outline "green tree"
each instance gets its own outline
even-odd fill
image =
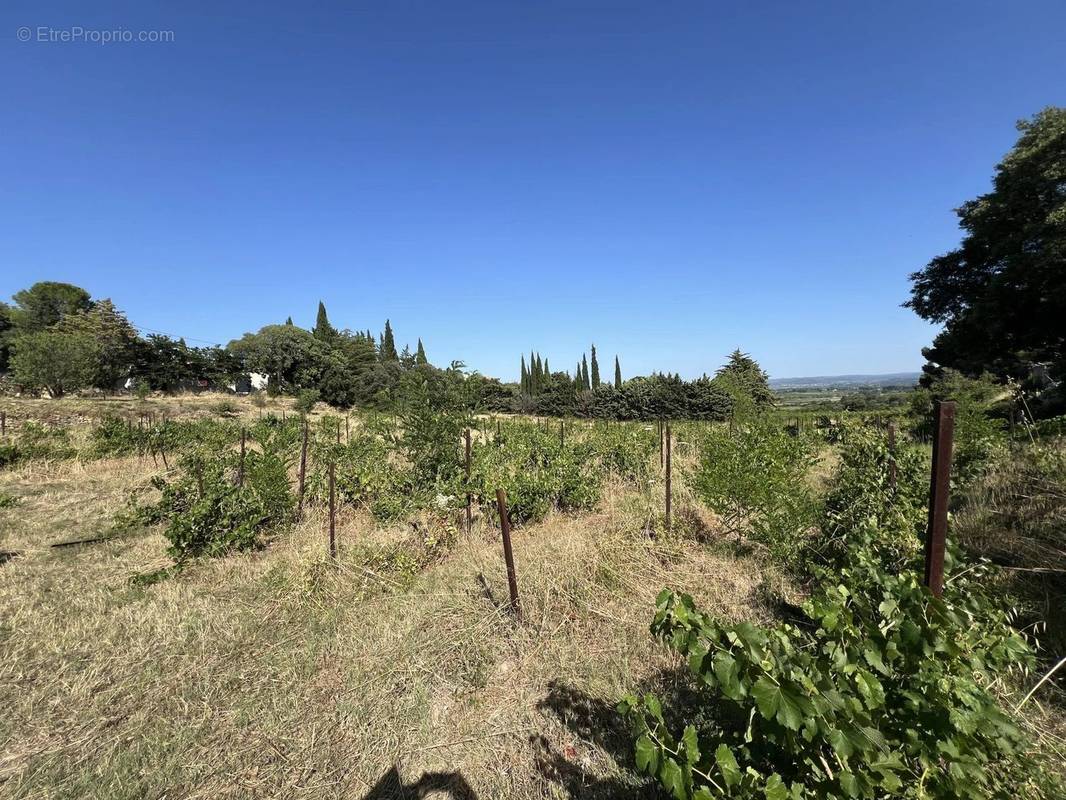
[[[1019,140],[996,168],[992,191],[963,204],[956,212],[965,235],[959,247],[930,261],[924,269],[913,274],[911,299],[905,304],[924,319],[945,326],[923,353],[932,365],[954,368],[974,378],[987,371],[1001,377],[1026,377],[1033,362],[1047,363],[1056,378],[1066,377],[1066,225],[1066,108],[1048,107],[1029,120],[1018,122]]]
[[[591,388],[598,388],[600,384],[600,373],[596,351],[594,343],[591,347]]]
[[[524,354],[522,354],[521,359],[520,391],[524,395],[530,395],[530,384],[528,371],[526,365]]]
[[[13,334],[14,327],[11,318],[11,308],[6,303],[0,302],[0,372],[5,372],[8,368],[11,345],[11,338]]]
[[[616,354],[615,361],[615,374],[614,383],[616,389],[622,389],[622,376],[621,372],[619,359]]]
[[[313,336],[318,339],[329,342],[333,341],[337,335],[336,329],[330,324],[324,303],[320,300],[318,306],[316,324],[313,330]]]
[[[72,284],[46,281],[36,283],[28,289],[22,290],[13,295],[15,305],[10,312],[11,321],[19,334],[43,330],[60,322],[65,316],[88,310],[92,305],[89,292]]]
[[[97,358],[91,383],[99,389],[113,390],[130,375],[136,359],[136,352],[139,339],[136,331],[123,314],[119,312],[109,298],[96,302],[88,309],[65,315],[55,327],[56,331],[84,336],[95,342]]]
[[[320,365],[315,362],[322,355],[324,344],[315,338],[310,332],[296,326],[280,325],[269,325],[254,333],[247,334],[239,340],[229,343],[228,349],[243,360],[247,371],[264,373],[270,376],[272,382],[280,389],[313,388],[313,379],[309,384],[308,376],[314,376]]]
[[[591,391],[591,386],[588,362],[584,353],[582,357],[581,376],[581,380],[582,388],[586,391]]]
[[[715,379],[719,386],[733,397],[734,405],[734,416],[745,416],[750,413],[758,413],[772,406],[775,399],[769,385],[767,375],[753,358],[737,349],[730,354],[728,362],[717,371]]]
[[[291,326],[294,324],[291,316],[288,316],[286,320],[285,324]]]
[[[379,349],[379,359],[383,362],[398,362],[399,358],[390,321],[386,319],[385,328],[381,336],[381,343]]]
[[[422,341],[419,337],[417,345],[416,358],[416,365],[427,365],[428,361]]]
[[[23,333],[15,337],[11,364],[15,382],[32,389],[45,388],[53,399],[91,384],[96,371],[99,354],[98,344],[90,337],[84,334],[63,332],[52,329]]]

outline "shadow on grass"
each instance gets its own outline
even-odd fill
[[[459,772],[440,772],[424,773],[416,783],[404,784],[397,768],[393,767],[373,786],[362,800],[413,800],[430,796],[447,797],[456,800],[477,800],[477,796]]]
[[[618,773],[606,778],[590,774],[572,746],[555,749],[545,735],[531,737],[539,772],[543,777],[564,790],[569,797],[593,800],[620,800],[625,797],[640,800],[657,800],[665,796],[656,783],[632,769],[634,740],[631,730],[614,705],[574,687],[554,681],[550,686],[548,695],[538,705],[538,710],[553,715],[578,739],[605,752],[618,767]],[[684,669],[663,671],[637,689],[637,694],[652,691],[662,699],[665,709],[690,707],[694,697],[687,673]]]

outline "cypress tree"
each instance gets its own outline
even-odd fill
[[[614,381],[616,390],[622,388],[622,378],[618,356],[616,354],[615,361],[615,376]]]
[[[583,388],[582,374],[581,367],[581,363],[577,362],[575,369],[574,378],[574,383],[575,387],[579,390]]]
[[[288,316],[285,324],[288,326],[293,326],[294,324],[291,316]]]
[[[543,367],[541,358],[538,352],[536,358],[535,371],[534,390],[538,395],[543,385]]]
[[[337,332],[329,322],[326,310],[324,303],[320,300],[317,313],[316,324],[313,330],[313,336],[321,340],[329,341],[335,338]]]
[[[529,394],[529,379],[524,354],[521,357],[521,368],[520,389],[520,393],[524,395]]]
[[[591,391],[591,385],[589,373],[589,369],[587,359],[585,354],[582,355],[582,386],[585,391]]]
[[[545,357],[543,365],[543,376],[545,380],[545,384],[547,384],[547,379],[550,378],[550,371],[547,357],[546,359]]]
[[[423,344],[421,339],[419,337],[418,341],[416,355],[416,364],[420,365],[424,365],[428,364],[428,361]]]
[[[381,343],[379,353],[380,361],[398,361],[399,357],[396,349],[393,332],[391,328],[390,320],[386,319],[385,329],[381,337]]]
[[[591,345],[591,388],[598,388],[600,384],[600,374],[595,345]]]

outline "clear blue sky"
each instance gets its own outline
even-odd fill
[[[627,376],[660,368],[690,376],[712,371],[739,345],[777,376],[915,370],[934,331],[903,308],[910,273],[959,241],[952,207],[988,188],[994,165],[1015,139],[1014,121],[1050,104],[1066,105],[1066,2],[580,3],[567,2],[123,3],[8,2],[0,10],[0,296],[43,279],[70,281],[115,301],[139,326],[219,343],[287,316],[310,327],[320,297],[337,326],[378,331],[390,316],[400,344],[422,337],[435,363],[459,359],[486,373],[515,378],[519,353],[536,346],[556,368],[571,368],[589,342],[596,342],[605,371],[617,351]],[[41,27],[174,31],[170,43],[37,41]]]

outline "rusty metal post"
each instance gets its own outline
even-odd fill
[[[335,516],[336,507],[335,504],[335,466],[331,460],[329,467],[329,546],[330,558],[336,560]]]
[[[237,483],[238,487],[243,487],[245,472],[246,442],[246,431],[242,426],[241,430],[240,445],[240,456]]]
[[[667,421],[665,431],[665,526],[667,531],[671,530],[672,522],[672,478],[671,437],[671,426]]]
[[[503,489],[497,489],[496,495],[502,535],[504,552],[512,611],[517,619],[521,620],[522,616],[517,587],[517,582],[510,536],[511,530],[507,508],[506,493]]]
[[[956,406],[955,401],[937,401],[934,410],[933,448],[927,533],[925,544],[925,563],[924,584],[938,597],[942,594],[947,522],[949,499],[954,425]]]
[[[889,421],[887,428],[888,468],[888,480],[890,492],[894,495],[896,491],[897,476],[896,455],[896,433],[894,421]]]
[[[659,445],[660,465],[660,469],[664,469],[665,465],[664,454],[664,430],[663,421],[661,418],[658,422],[659,434]]]
[[[308,423],[305,417],[302,442],[300,463],[298,477],[298,516],[302,516],[302,511],[304,500],[307,459],[308,438],[309,432]]]
[[[472,469],[471,446],[471,433],[468,427],[464,433],[465,457],[465,477],[467,486],[465,511],[466,529],[469,534],[472,528],[472,495],[470,491],[470,484]]]

